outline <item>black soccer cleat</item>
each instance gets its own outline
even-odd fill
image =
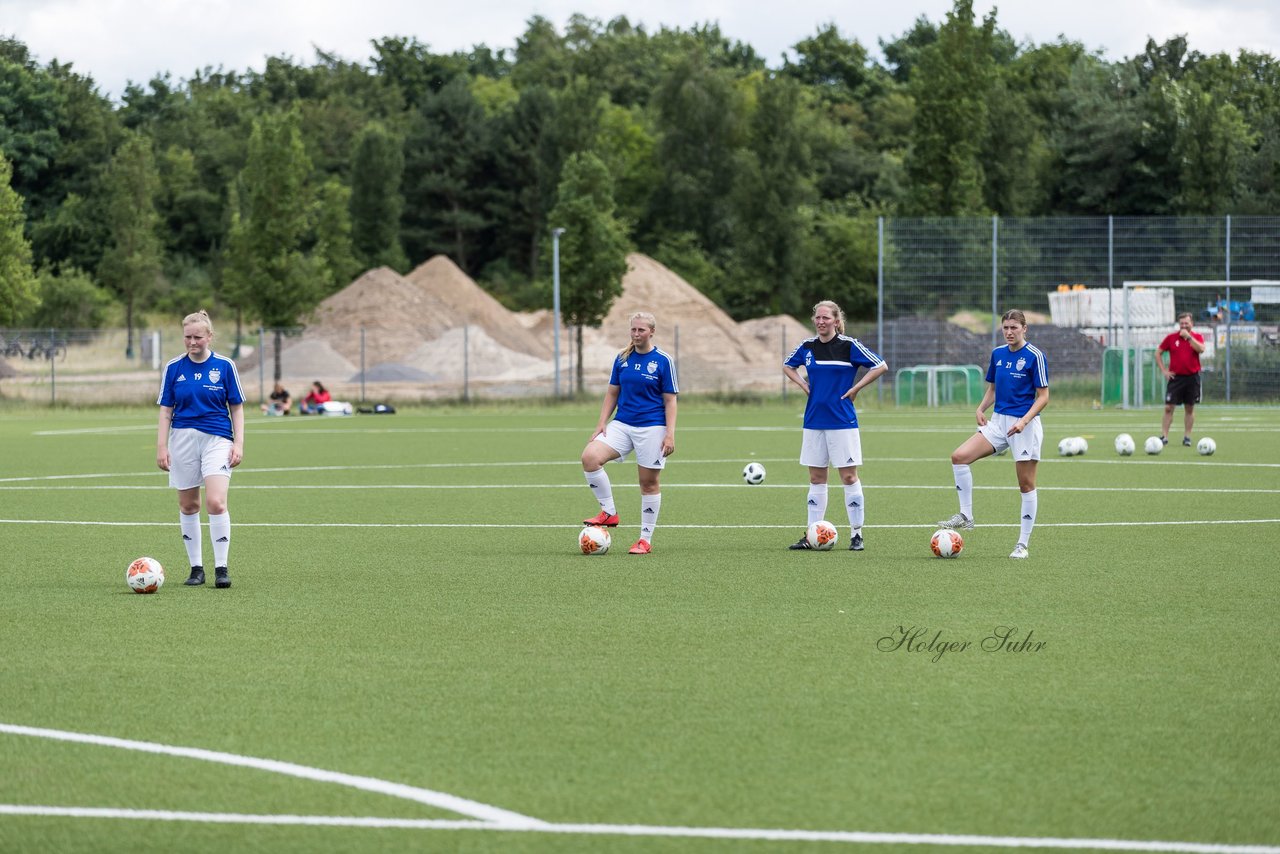
[[[231,580],[230,580],[227,567],[215,567],[215,587],[219,589],[225,589],[231,587]]]
[[[808,540],[807,533],[805,534],[795,543],[788,546],[788,550],[811,550],[812,547]]]
[[[205,584],[205,574],[202,566],[192,566],[189,578],[183,583],[188,586],[199,586]]]
[[[1190,436],[1184,436],[1182,441],[1182,445],[1186,447],[1192,447],[1192,442]]]
[[[853,534],[850,541],[849,548],[850,551],[860,551],[864,550],[864,542],[861,534]]]

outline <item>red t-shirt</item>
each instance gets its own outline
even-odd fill
[[[1177,331],[1165,337],[1159,346],[1158,351],[1170,352],[1169,369],[1176,375],[1194,374],[1201,372],[1200,355],[1183,339]],[[1204,340],[1203,336],[1199,333],[1192,331],[1191,335],[1198,342],[1203,344]]]

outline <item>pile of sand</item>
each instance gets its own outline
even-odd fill
[[[285,375],[336,382],[359,379],[363,333],[365,380],[383,376],[458,384],[465,374],[470,380],[515,383],[547,380],[554,376],[554,320],[549,310],[525,313],[509,312],[445,256],[435,256],[404,277],[385,267],[371,270],[319,305],[302,341],[288,346],[282,357]],[[629,342],[629,318],[637,311],[649,311],[657,317],[656,345],[677,355],[682,390],[773,386],[778,380],[784,345],[790,349],[811,332],[791,318],[779,316],[738,324],[708,298],[665,266],[642,254],[630,254],[622,291],[599,329],[583,329],[583,365],[593,387],[605,382],[615,354]],[[561,370],[566,377],[575,358],[575,330],[562,328],[560,339]]]

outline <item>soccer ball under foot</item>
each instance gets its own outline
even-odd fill
[[[579,546],[582,553],[586,555],[602,555],[608,552],[611,545],[611,535],[608,529],[600,526],[589,525],[582,529],[578,538]]]
[[[832,550],[838,538],[838,532],[833,524],[824,520],[820,520],[809,526],[806,532],[806,538],[811,548],[815,550]]]

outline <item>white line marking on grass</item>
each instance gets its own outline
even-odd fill
[[[484,529],[561,530],[580,527],[580,523],[367,523],[345,522],[237,522],[237,528],[305,528],[390,529]],[[1280,523],[1280,518],[1204,520],[1106,521],[1060,522],[1037,522],[1036,528],[1193,526],[1198,525],[1266,525]],[[155,522],[151,521],[127,522],[38,519],[0,519],[0,524],[59,525],[114,527],[172,527],[173,521]],[[758,530],[767,529],[792,530],[796,524],[664,524],[663,529],[706,530]],[[938,528],[937,523],[868,524],[867,529],[881,530]],[[977,526],[984,529],[1017,528],[1019,524],[983,523]],[[636,525],[621,525],[622,530]]]
[[[272,473],[447,469],[580,466],[579,460],[551,460],[547,461],[512,461],[417,463],[319,466],[257,467],[238,468],[236,472],[238,476]],[[132,472],[106,472],[83,474],[43,475],[19,476],[0,478],[0,484],[127,477],[163,478],[163,473],[156,471],[136,471]],[[764,463],[796,463],[794,458],[741,457],[726,459],[680,459],[680,465],[739,465],[745,460]],[[1234,462],[1211,461],[1206,459],[1193,461],[1194,465],[1237,468],[1280,468],[1280,463]],[[874,463],[913,463],[938,464],[940,457],[884,457],[876,459]],[[1084,464],[1123,465],[1128,464],[1123,460],[1092,460],[1047,458],[1041,462]],[[1142,460],[1143,465],[1186,465],[1187,461],[1163,460]]]
[[[236,491],[355,490],[491,490],[500,485],[488,484],[237,484]],[[1040,488],[1047,492],[1168,493],[1269,495],[1280,494],[1280,488],[1201,488],[1115,487],[1086,487],[1054,486]],[[0,492],[24,491],[45,493],[58,491],[173,491],[168,485],[103,485],[68,486],[0,485]],[[739,483],[682,483],[673,480],[668,486],[682,489],[779,490],[793,490],[808,489],[808,484],[797,483],[748,485]],[[582,483],[570,484],[500,484],[502,490],[581,490]],[[938,490],[953,491],[955,487],[947,485],[878,484],[866,490]],[[974,486],[975,491],[1007,491],[1007,486]],[[613,488],[625,491],[639,486],[633,483],[617,483]]]
[[[489,822],[525,825],[544,824],[540,820],[496,807],[445,793],[372,778],[313,768],[293,763],[194,748],[182,747],[89,734],[0,723],[0,733],[28,736],[194,759],[228,765],[252,768],[318,782],[327,782],[425,804]]]
[[[280,815],[68,807],[0,805],[0,815],[197,822],[207,823],[435,830],[460,830],[644,837],[727,839],[758,841],[828,842],[871,845],[876,844],[956,846],[1074,850],[1101,850],[1186,853],[1190,854],[1280,854],[1280,847],[1268,845],[1092,838],[1068,838],[842,831],[556,823],[496,823],[471,821],[362,817]]]

